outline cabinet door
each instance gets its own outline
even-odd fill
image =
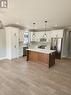
[[[11,39],[11,45],[12,51],[11,49],[12,57],[13,58],[18,58],[19,54],[19,46],[18,33],[18,29],[13,29]]]
[[[23,47],[19,47],[19,57],[22,57],[23,55]]]
[[[14,43],[18,44],[19,38],[19,34],[18,36],[19,30],[20,29],[15,28],[13,30],[12,28],[11,35],[11,42]]]
[[[19,41],[22,42],[23,42],[23,40],[24,30],[19,30]]]
[[[11,53],[12,57],[13,58],[18,58],[18,46],[15,44],[13,44],[11,52],[12,54]]]
[[[19,30],[19,34],[18,32],[19,36],[19,57],[22,57],[23,55],[23,31],[25,30]]]
[[[38,53],[31,51],[29,51],[29,60],[36,62],[38,62]]]
[[[42,53],[38,53],[38,61],[44,63],[49,64],[49,55]]]

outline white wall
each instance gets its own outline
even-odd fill
[[[8,0],[8,8],[6,9],[0,8],[0,18],[3,22],[4,24],[9,23],[17,23],[25,25],[25,26],[32,27],[32,23],[35,22],[37,23],[36,26],[38,28],[44,27],[44,20],[48,18],[48,26],[53,26],[57,24],[60,25],[64,25],[62,26],[67,25],[65,26],[70,25],[71,25],[71,20],[70,22],[71,16],[71,0]]]
[[[6,33],[4,29],[0,29],[0,59],[7,57],[6,56]]]

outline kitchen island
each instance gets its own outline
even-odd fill
[[[55,50],[51,50],[43,49],[37,49],[39,48],[35,49],[36,48],[32,49],[27,49],[27,61],[31,61],[39,63],[49,64],[48,65],[49,68],[55,64]]]

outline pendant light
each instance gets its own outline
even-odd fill
[[[43,36],[45,39],[47,36],[47,32],[46,34],[47,28],[47,21],[45,21],[45,32]]]
[[[33,23],[33,29],[32,40],[35,41],[35,36],[36,38],[35,31],[35,24],[37,23]]]

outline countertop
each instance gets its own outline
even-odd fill
[[[55,50],[41,49],[37,48],[29,49],[31,48],[27,49],[25,50],[27,50],[36,52],[48,54],[55,52]]]

